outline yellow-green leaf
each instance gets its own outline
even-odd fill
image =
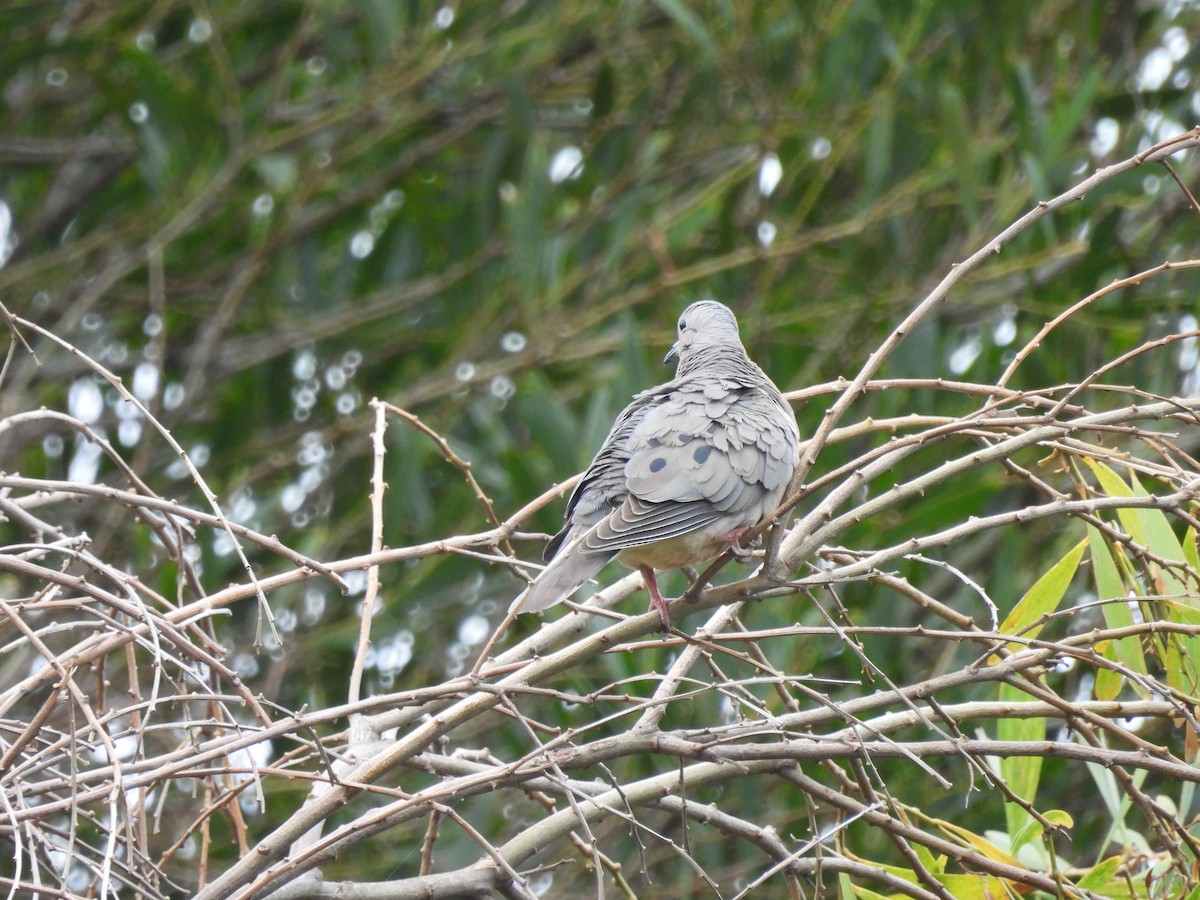
[[[1011,891],[1007,886],[1013,883],[992,876],[972,875],[945,875],[938,879],[956,900],[1006,900],[1014,895],[1016,885]]]
[[[1182,544],[1176,535],[1166,515],[1162,510],[1150,508],[1122,508],[1117,510],[1117,516],[1122,525],[1135,541],[1151,550],[1157,556],[1182,563],[1186,560]],[[1100,485],[1110,497],[1145,497],[1149,495],[1135,477],[1131,477],[1128,483],[1107,466],[1093,459],[1084,460],[1095,474]],[[1182,594],[1186,592],[1185,584],[1174,571],[1151,564],[1150,570],[1158,591],[1165,594]]]
[[[1119,672],[1105,668],[1101,668],[1096,671],[1094,694],[1097,699],[1106,701],[1116,699],[1120,694],[1126,682],[1125,677]],[[1113,660],[1114,652],[1111,646],[1111,642],[1105,642],[1103,651],[1098,644],[1097,649],[1108,659]],[[1144,693],[1143,689],[1135,683],[1135,687],[1139,689],[1139,693]]]
[[[1134,497],[1134,490],[1109,467],[1095,459],[1085,458],[1084,461],[1092,470],[1105,493],[1112,497]],[[1118,508],[1117,513],[1118,518],[1125,529],[1136,542],[1146,544],[1146,538],[1141,521],[1133,508]]]
[[[1011,837],[1011,848],[1014,853],[1026,844],[1040,837],[1044,831],[1044,827],[1041,822],[1028,814],[1024,809],[1010,802],[1005,804],[1006,817],[1009,822],[1009,833]],[[1014,828],[1014,822],[1023,819],[1023,823]]]
[[[1193,697],[1200,691],[1200,638],[1177,634],[1165,635],[1167,645],[1166,664],[1166,673],[1168,684]],[[1163,600],[1157,605],[1164,613],[1164,617],[1169,621],[1193,627],[1200,627],[1200,610],[1186,603],[1173,600]]]
[[[1000,774],[1006,786],[1018,797],[1031,803],[1035,798],[1042,765],[1042,758],[1038,756],[1027,757],[1009,756],[1000,759]],[[997,736],[1003,742],[1044,740],[1046,729],[1046,720],[1041,717],[1022,718],[1008,717],[999,720],[997,727]],[[1023,808],[1016,803],[1004,803],[1007,830],[1014,851],[1034,835],[1027,834],[1030,824],[1035,822]],[[1003,702],[1016,704],[1029,700],[1028,696],[1018,688],[1002,682],[999,688],[999,699]]]
[[[1074,819],[1067,811],[1059,809],[1052,809],[1043,813],[1043,817],[1051,824],[1057,827],[1069,829],[1074,827]]]
[[[914,842],[912,848],[922,866],[928,871],[936,875],[941,874],[945,869],[947,858],[945,855],[939,855],[935,857],[931,851],[922,844]]]
[[[1173,561],[1185,562],[1184,549],[1167,516],[1161,509],[1134,509],[1141,521],[1148,548],[1157,556]],[[1160,579],[1165,593],[1194,595],[1195,581],[1193,580],[1191,587],[1175,572],[1169,569],[1161,569],[1155,566],[1156,573]],[[1131,484],[1135,496],[1149,496],[1136,477],[1131,477]]]
[[[865,864],[884,871],[898,878],[915,884],[919,882],[916,874],[912,869],[897,865],[883,863],[875,859],[859,856],[848,848],[844,848],[843,853],[847,859]],[[945,864],[945,858],[941,856],[941,863],[937,870],[941,871]],[[921,859],[927,858],[918,854]],[[914,844],[914,849],[918,846]]]
[[[1077,887],[1089,890],[1099,890],[1109,884],[1117,873],[1123,858],[1119,856],[1112,856],[1102,861],[1095,866],[1085,875],[1077,881]]]
[[[853,896],[862,900],[890,900],[887,896],[883,895],[860,886],[850,883],[847,878],[846,882],[852,895]]]
[[[1030,588],[1005,619],[1000,628],[1003,633],[1010,634],[1022,633],[1026,637],[1034,638],[1041,629],[1040,625],[1034,626],[1042,617],[1056,610],[1078,568],[1086,545],[1086,541],[1080,541]],[[1023,645],[1014,642],[1009,644],[1009,650],[1016,651],[1023,649]]]
[[[1157,556],[1184,564],[1187,556],[1164,513],[1156,509],[1118,509],[1119,520],[1136,541],[1146,546]],[[1195,694],[1200,686],[1196,660],[1200,658],[1200,639],[1175,634],[1167,639],[1166,662],[1168,684],[1188,694]],[[1175,572],[1150,563],[1149,570],[1157,591],[1167,595],[1176,595],[1188,599],[1166,605],[1171,619],[1191,624],[1191,617],[1182,612],[1186,605],[1195,611],[1195,594]],[[1138,480],[1132,477],[1129,486],[1106,466],[1094,460],[1087,461],[1101,485],[1111,496],[1148,496]]]
[[[948,834],[957,838],[964,844],[970,847],[989,859],[1021,868],[1025,868],[1013,855],[1000,848],[985,838],[965,828],[942,819],[930,819],[931,822]]]
[[[1112,856],[1102,861],[1077,880],[1076,885],[1079,889],[1089,891],[1096,895],[1114,900],[1147,900],[1146,879],[1130,879],[1119,871],[1124,860],[1119,856]]]
[[[1108,544],[1097,529],[1088,525],[1088,536],[1097,598],[1104,602],[1101,608],[1108,628],[1121,628],[1134,624],[1133,615],[1126,598],[1127,593]],[[1147,670],[1141,643],[1137,637],[1132,636],[1105,643],[1104,656],[1139,674],[1146,674]],[[1095,693],[1098,699],[1107,700],[1113,699],[1119,694],[1124,682],[1123,676],[1110,670],[1102,669],[1097,672]],[[1145,694],[1145,688],[1135,683],[1135,689]]]

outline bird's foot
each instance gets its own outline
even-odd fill
[[[638,567],[643,579],[651,600],[650,608],[658,612],[662,623],[662,630],[666,632],[670,631],[672,625],[667,602],[662,596],[658,588],[655,573],[651,567],[643,565]]]
[[[743,548],[735,544],[730,546],[729,551],[736,561],[742,564],[749,564],[755,560],[755,551],[751,549]]]
[[[761,536],[757,536],[746,544],[742,543],[744,536],[751,530],[751,526],[742,526],[730,532],[729,552],[739,563],[746,564],[754,560],[754,550],[751,546],[761,544]]]

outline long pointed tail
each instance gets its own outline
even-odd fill
[[[579,537],[561,548],[548,566],[522,594],[516,598],[510,608],[510,613],[540,612],[568,598],[615,556],[615,552],[586,553],[578,548]]]

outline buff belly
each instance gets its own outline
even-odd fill
[[[624,549],[616,556],[620,562],[632,568],[647,566],[657,570],[667,570],[695,564],[714,558],[727,548],[745,527],[744,523],[723,522],[695,531],[649,544]]]

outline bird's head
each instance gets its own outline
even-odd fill
[[[716,346],[741,346],[736,318],[729,308],[717,301],[706,300],[693,303],[682,312],[677,325],[677,339],[664,358],[664,363],[677,360],[681,371],[690,367],[691,363],[706,349]]]

